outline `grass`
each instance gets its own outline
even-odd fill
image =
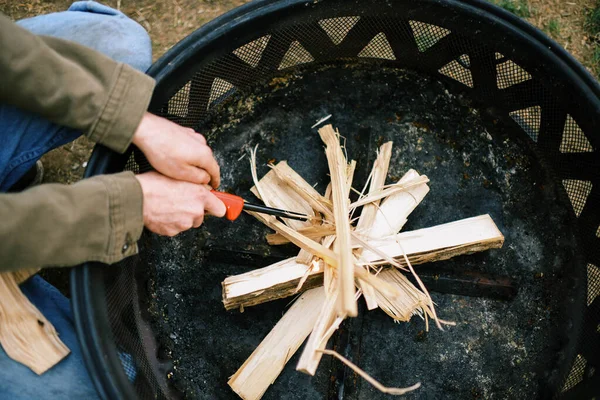
[[[549,20],[546,26],[546,30],[553,38],[557,38],[560,37],[560,24],[558,20],[553,18]]]
[[[590,62],[591,66],[595,73],[600,80],[600,0],[597,0],[593,9],[590,10],[587,16],[585,26],[586,29],[590,35],[590,41],[593,47],[593,50]]]
[[[585,27],[588,32],[593,35],[598,35],[600,32],[600,0],[597,0],[593,9],[589,11],[586,20]]]
[[[492,0],[493,3],[502,8],[520,17],[525,18],[529,18],[531,15],[531,11],[527,0]]]

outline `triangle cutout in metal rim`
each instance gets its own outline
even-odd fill
[[[574,211],[577,217],[581,215],[593,186],[591,181],[576,180],[570,179],[563,179],[562,182],[566,192],[572,205]]]
[[[215,102],[220,102],[219,100],[229,92],[235,89],[234,85],[218,77],[214,79],[212,84],[207,109]]]
[[[292,67],[301,64],[309,63],[314,61],[314,59],[310,53],[297,41],[293,41],[290,46],[283,58],[278,69],[280,70]]]
[[[418,21],[410,20],[409,21],[417,47],[420,52],[425,52],[443,38],[451,33],[451,31],[442,27]]]
[[[272,35],[266,35],[244,45],[240,47],[233,51],[233,55],[234,54],[243,61],[255,68],[259,63],[262,57],[262,55]]]
[[[359,57],[368,58],[377,58],[391,60],[396,60],[396,57],[388,40],[386,36],[383,32],[380,32],[362,49],[358,55]]]
[[[355,25],[361,18],[358,16],[349,16],[347,17],[340,17],[320,20],[318,23],[321,27],[328,35],[334,44],[338,45],[344,40],[348,33]]]
[[[533,106],[527,108],[513,111],[509,113],[510,117],[517,122],[533,141],[537,143],[541,122],[541,106]]]
[[[470,58],[467,54],[462,54],[459,58],[463,64],[461,63],[456,60],[454,60],[444,66],[438,70],[438,72],[459,82],[471,88],[475,87],[474,86],[473,79],[470,69],[464,67],[464,65],[470,66]]]
[[[568,113],[565,124],[561,144],[558,150],[562,153],[592,152],[595,151],[584,133],[574,119]]]

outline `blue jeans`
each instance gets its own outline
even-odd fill
[[[39,377],[28,368],[12,360],[0,348],[0,398],[13,400],[24,399],[91,399],[98,398],[82,359],[81,352],[75,332],[73,318],[69,301],[53,287],[37,275],[20,286],[23,292],[56,328],[62,340],[72,352],[57,365]],[[151,42],[147,33],[141,26],[118,11],[91,1],[81,1],[73,4],[68,11],[45,15],[19,21],[19,25],[37,34],[53,36],[74,41],[92,48],[114,59],[128,64],[142,71],[148,70],[152,60]],[[42,155],[55,148],[74,140],[82,134],[78,131],[51,123],[33,114],[18,110],[13,107],[2,105],[0,112],[0,192],[5,192],[29,170]]]

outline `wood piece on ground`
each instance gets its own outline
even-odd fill
[[[54,327],[42,314],[23,294],[18,285],[12,272],[0,273],[0,342],[7,355],[14,360],[23,364],[39,375],[51,368],[68,355],[70,351],[60,340]]]
[[[290,190],[288,185],[280,180],[277,176],[274,170],[270,170],[265,176],[260,179],[259,184],[262,194],[258,190],[256,185],[251,188],[251,192],[261,199],[267,206],[300,213],[310,216],[315,216],[314,212],[310,204],[294,191]],[[313,225],[310,221],[300,221],[289,219],[283,219],[286,225],[296,230]],[[264,196],[267,198],[262,198]]]
[[[379,150],[378,155],[373,165],[369,190],[369,194],[379,191],[385,184],[392,152],[392,142],[391,141],[382,145]],[[372,203],[366,204],[363,208],[355,229],[366,237],[370,237],[370,232],[375,221],[380,201],[377,200]],[[377,308],[377,302],[375,296],[375,289],[364,280],[359,280],[358,282],[364,296],[368,309],[371,310]],[[355,257],[360,257],[362,252],[362,248],[354,250]]]
[[[355,295],[354,269],[350,235],[351,231],[349,218],[348,199],[349,188],[348,181],[347,161],[340,146],[338,135],[333,129],[331,124],[319,129],[319,133],[326,146],[326,154],[331,178],[334,220],[336,228],[336,239],[334,247],[338,256],[337,279],[339,284],[337,288],[339,292],[337,310],[338,316],[356,316],[358,311]]]
[[[228,381],[229,386],[242,398],[246,400],[259,400],[279,375],[288,361],[295,353],[313,329],[326,298],[323,288],[317,288],[305,292],[294,303],[244,363]]]
[[[392,195],[383,200],[376,214],[370,233],[367,237],[374,239],[381,238],[398,233],[402,228],[406,222],[409,215],[418,205],[429,191],[429,187],[426,183],[422,183],[406,190]],[[415,170],[411,169],[398,181],[397,185],[402,185],[421,176]]]
[[[404,232],[392,237],[369,243],[385,252],[392,251],[398,263],[404,265],[405,261],[401,255],[401,251],[395,239],[398,237],[410,261],[413,265],[450,258],[455,256],[502,247],[504,238],[488,214],[414,231]],[[289,296],[296,293],[296,287],[309,268],[305,265],[300,265],[292,258],[279,263],[243,274],[226,278],[223,283],[223,300],[227,309],[231,309],[259,304],[268,301]],[[322,283],[323,269],[309,274],[303,289],[311,288]],[[381,257],[369,250],[365,250],[361,258],[370,264],[376,263]]]
[[[31,277],[38,273],[41,269],[42,268],[35,268],[31,269],[23,269],[15,271],[11,271],[17,284],[19,284],[19,285],[27,280]]]
[[[286,161],[281,161],[272,169],[280,181],[284,182],[289,188],[295,192],[301,197],[316,211],[321,213],[330,219],[334,218],[332,210],[333,205],[331,201],[318,193],[314,187],[307,182],[293,169],[288,165]]]

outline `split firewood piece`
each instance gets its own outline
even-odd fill
[[[456,256],[502,247],[504,238],[488,214],[428,228],[405,232],[376,241],[369,242],[370,246],[379,249],[377,253],[369,250],[364,250],[359,263],[372,264],[376,263],[387,264],[379,254],[379,251],[395,259],[400,264],[405,265],[401,249],[405,250],[410,261],[413,265],[446,259]],[[297,285],[310,268],[306,265],[299,265],[293,258],[264,268],[254,270],[244,274],[228,277],[223,282],[223,301],[227,309],[233,309],[243,306],[255,305],[268,301],[289,296],[295,293]],[[309,272],[305,288],[314,287],[322,282],[323,269]],[[401,241],[401,247],[396,240]]]
[[[312,273],[308,273],[312,267],[297,262],[293,257],[264,268],[253,270],[246,273],[226,278],[222,283],[223,291],[223,302],[226,310],[252,306],[291,295],[295,293],[301,279],[306,278],[302,289],[307,290],[313,287],[322,286],[323,282],[323,272],[320,268]],[[290,275],[298,279],[289,279]]]
[[[27,280],[31,277],[38,273],[41,269],[39,268],[35,268],[31,269],[25,269],[14,271],[12,273],[17,284],[19,284],[19,285]]]
[[[354,268],[351,243],[351,231],[349,218],[348,197],[349,189],[348,185],[347,162],[340,145],[338,136],[330,124],[318,130],[322,140],[326,145],[326,155],[330,172],[332,187],[334,221],[336,228],[336,240],[334,245],[337,250],[338,261],[337,270],[338,289],[339,293],[337,309],[338,316],[357,316],[357,303],[355,297]]]
[[[375,160],[371,174],[371,180],[368,193],[371,194],[378,192],[385,184],[392,152],[392,142],[387,142],[380,147],[377,158]],[[361,214],[356,227],[357,232],[358,232],[365,237],[371,237],[370,232],[378,212],[380,200],[373,201],[375,202],[364,205],[362,209]]]
[[[301,197],[316,211],[324,215],[328,219],[333,220],[333,214],[332,209],[333,205],[331,201],[318,193],[314,187],[307,182],[293,169],[288,165],[286,161],[282,161],[272,168],[277,177]]]
[[[444,260],[455,256],[502,247],[504,241],[504,237],[488,214],[412,231],[402,232],[394,236],[368,242],[370,246],[378,250],[377,254],[368,249],[363,252],[363,259],[372,264],[382,261],[381,253],[393,258],[397,258],[400,264],[406,265],[402,257],[405,251],[412,265],[428,262]]]
[[[429,178],[425,175],[421,175],[417,177],[409,180],[404,183],[397,183],[383,188],[375,193],[367,195],[352,203],[349,208],[353,210],[358,207],[363,206],[374,201],[383,199],[391,196],[397,193],[406,191],[412,188],[429,182]]]
[[[272,168],[272,170],[281,182],[287,185],[288,189],[296,193],[308,203],[312,209],[323,214],[328,219],[333,218],[332,207],[332,202],[322,196],[295,171],[288,165],[286,161],[282,161]],[[313,258],[313,254],[306,250],[301,249],[296,259],[300,263],[311,265]]]
[[[375,160],[371,174],[371,179],[369,189],[369,194],[377,192],[384,186],[387,175],[392,154],[392,142],[387,142],[380,147],[377,158]],[[365,237],[370,237],[370,232],[375,221],[379,205],[379,199],[371,203],[366,204],[363,208],[356,227],[356,231],[360,232]],[[363,280],[359,280],[358,282],[363,294],[369,310],[376,308],[377,304],[375,297],[375,289]],[[355,257],[360,257],[363,248],[359,248],[354,251]]]
[[[323,213],[327,217],[332,217],[331,202],[322,196],[309,184],[284,161],[283,161],[274,166],[271,165],[271,170],[250,190],[268,205],[272,207],[304,213],[311,216],[315,215],[313,210]],[[284,219],[285,223],[297,231],[312,226],[310,221],[299,221]],[[307,251],[301,248],[297,258],[298,262],[310,265],[314,255]],[[268,197],[263,200],[262,196]]]
[[[382,201],[382,203],[376,213],[375,219],[368,237],[374,239],[381,238],[398,233],[402,228],[406,222],[409,214],[417,207],[429,191],[429,186],[425,183],[421,183],[404,191],[393,194]],[[402,185],[421,177],[415,170],[411,169],[398,181],[397,185]]]
[[[310,375],[314,375],[323,353],[319,351],[325,349],[328,340],[344,318],[346,316],[338,316],[337,307],[339,301],[337,297],[340,293],[339,290],[331,290],[322,306],[316,322],[302,353],[296,368],[297,370]],[[323,288],[318,288],[314,290],[326,290]],[[333,286],[339,282],[333,281]]]
[[[259,184],[261,190],[259,192],[256,185],[251,188],[251,192],[263,201],[267,206],[296,212],[305,214],[309,216],[315,216],[314,212],[310,204],[305,200],[296,192],[290,189],[288,185],[280,180],[274,170],[270,170],[264,177],[260,179]],[[301,221],[289,219],[284,219],[285,224],[297,231],[298,230],[312,225],[311,221]]]
[[[239,369],[228,381],[229,386],[242,398],[246,400],[259,400],[279,375],[288,361],[295,353],[313,329],[326,298],[323,288],[317,288],[305,292],[290,308]]]
[[[23,294],[18,286],[13,273],[1,273],[0,278],[0,342],[7,355],[14,360],[23,364],[39,375],[51,368],[68,355],[70,351],[60,340],[54,327],[42,314]]]

